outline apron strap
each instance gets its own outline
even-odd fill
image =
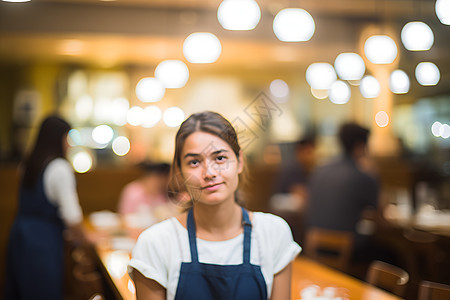
[[[252,225],[247,212],[242,206],[242,223],[244,227],[244,235],[243,256],[243,260],[244,264],[250,263],[250,259],[251,241],[251,233]]]
[[[187,224],[188,233],[191,256],[191,262],[194,263],[198,263],[198,255],[196,239],[196,229],[193,214],[193,209],[190,209],[188,213]]]
[[[244,229],[244,234],[243,257],[243,263],[250,263],[251,238],[251,233],[252,225],[248,214],[246,210],[242,206],[242,222]],[[196,239],[196,230],[193,213],[193,209],[190,209],[188,213],[187,222],[187,227],[188,231],[189,241],[191,256],[191,261],[194,263],[198,263],[198,253]]]

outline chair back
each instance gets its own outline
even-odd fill
[[[450,285],[435,282],[427,281],[421,281],[420,285],[419,286],[419,295],[418,300],[446,300],[450,299]]]
[[[345,272],[348,267],[352,252],[353,244],[353,232],[340,231],[317,228],[311,228],[306,232],[305,247],[305,254],[315,260]]]
[[[388,291],[401,297],[404,296],[409,279],[409,274],[404,270],[396,266],[380,261],[376,260],[371,263],[367,272],[366,281],[370,284],[380,288]]]

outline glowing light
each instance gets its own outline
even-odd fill
[[[337,73],[339,77],[343,80],[360,80],[363,76],[365,72],[365,65],[363,59],[358,54],[354,53],[341,53],[336,57],[334,65]]]
[[[432,86],[437,85],[440,79],[440,72],[438,68],[434,63],[430,62],[422,62],[417,65],[415,72],[416,78],[419,83],[420,84],[424,86]]]
[[[115,138],[112,144],[112,149],[115,154],[119,156],[123,156],[125,155],[129,152],[130,148],[130,142],[127,137],[121,136],[117,136],[119,137]]]
[[[429,50],[432,46],[434,42],[434,37],[433,32],[429,26],[425,22],[416,21],[414,22],[410,22],[406,24],[403,28],[401,32],[401,38],[402,42],[406,49],[413,51],[424,51]]]
[[[143,121],[141,125],[146,128],[150,128],[155,126],[160,120],[162,116],[162,113],[160,108],[156,106],[152,105],[145,108],[144,107],[143,114]]]
[[[367,75],[366,77],[365,75],[361,81],[360,89],[361,93],[364,98],[374,98],[378,97],[380,93],[381,87],[377,79],[371,75]]]
[[[99,144],[106,144],[110,142],[112,140],[114,133],[113,129],[110,126],[106,125],[100,125],[96,127],[95,127],[93,131],[92,132],[92,136],[93,140]]]
[[[119,126],[124,126],[127,122],[127,112],[129,109],[129,102],[127,99],[123,98],[118,98],[114,100],[113,99],[111,110],[111,116],[113,123]]]
[[[75,129],[71,129],[68,134],[68,139],[69,145],[73,147],[74,146],[82,145],[82,140],[81,135],[79,130]]]
[[[287,8],[278,12],[274,19],[273,24],[273,30],[275,34],[280,41],[289,42],[297,42],[306,41],[310,40],[314,33],[315,29],[315,25],[314,21],[312,17],[306,10],[298,8]]]
[[[380,127],[386,127],[389,123],[389,118],[388,114],[384,111],[379,111],[375,116],[375,120],[376,124]]]
[[[261,11],[257,3],[253,0],[224,0],[220,5],[217,12],[217,16],[220,23],[224,29],[231,30],[250,30],[254,29],[259,22],[261,17]]]
[[[450,25],[450,0],[437,0],[435,6],[435,8],[436,14],[442,24],[446,25]]]
[[[440,136],[445,139],[449,138],[450,136],[450,125],[446,124],[442,124],[442,126],[440,128]]]
[[[336,80],[331,86],[329,93],[329,98],[332,103],[337,104],[346,104],[349,100],[351,95],[351,91],[349,86],[344,82],[339,80]]]
[[[189,71],[185,63],[179,60],[165,60],[158,64],[155,70],[155,77],[161,82],[162,82],[165,88],[180,88],[184,87],[188,80],[189,76]]]
[[[138,126],[142,124],[144,116],[143,112],[143,108],[142,108],[138,106],[134,106],[130,108],[127,113],[127,120],[130,125],[134,126]]]
[[[398,94],[403,94],[408,93],[410,86],[410,81],[408,75],[402,70],[396,70],[391,73],[390,78],[390,89],[393,93]]]
[[[107,258],[106,261],[106,265],[109,272],[112,276],[116,278],[120,278],[124,276],[127,272],[127,265],[130,259],[128,253],[124,251],[120,250],[116,250],[116,251],[110,253]]]
[[[92,165],[92,159],[90,155],[86,152],[82,151],[80,151],[73,156],[73,161],[72,163],[74,168],[76,172],[81,173],[85,173],[91,169]]]
[[[437,121],[433,123],[431,129],[432,133],[435,137],[439,137],[441,136],[441,132],[440,132],[442,125],[443,124]]]
[[[311,89],[311,94],[317,99],[326,99],[328,97],[329,91],[327,90],[313,89],[311,86],[310,91]]]
[[[332,65],[328,63],[313,63],[307,68],[306,75],[306,79],[310,86],[315,89],[329,89],[335,80],[336,82],[337,77],[336,73]]]
[[[272,95],[278,98],[284,98],[288,96],[289,94],[289,88],[288,84],[284,81],[280,79],[276,79],[272,81],[270,85],[270,91]]]
[[[32,0],[3,0],[1,1],[15,3],[29,2]]]
[[[164,112],[163,119],[165,124],[170,127],[176,127],[180,125],[183,121],[185,116],[184,117],[184,113],[180,108],[176,107],[170,107]]]
[[[128,280],[128,289],[131,293],[135,294],[136,291],[135,288],[134,284],[132,280]]]
[[[157,79],[153,77],[147,77],[140,80],[136,86],[136,95],[138,99],[144,102],[156,102],[162,99],[165,93],[165,89],[163,84]]]
[[[375,35],[368,38],[365,43],[364,47],[364,51],[366,56],[368,60],[375,64],[389,64],[393,62],[397,56],[397,47],[395,43],[389,36],[383,35]]]
[[[189,35],[185,40],[183,44],[183,52],[185,57],[189,62],[194,63],[212,63],[216,61],[219,57],[221,53],[222,49],[221,44],[219,40],[214,34],[207,32],[197,32]]]

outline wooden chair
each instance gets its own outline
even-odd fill
[[[396,266],[380,261],[376,260],[371,263],[367,272],[366,281],[370,284],[388,291],[401,297],[404,296],[409,279],[409,274],[404,270]]]
[[[306,232],[305,247],[305,254],[315,260],[332,267],[344,271],[346,271],[348,267],[352,252],[353,244],[353,232],[338,231],[316,228],[311,228]]]
[[[421,281],[420,285],[419,286],[419,293],[418,300],[446,300],[450,299],[450,285],[435,282],[427,281]]]

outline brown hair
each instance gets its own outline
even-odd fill
[[[42,171],[43,171],[49,162],[58,157],[64,157],[63,140],[64,136],[68,133],[71,128],[69,124],[60,117],[52,115],[48,117],[42,122],[34,147],[29,156],[25,159],[24,164],[23,185],[28,188],[33,187]]]
[[[203,112],[193,114],[182,123],[176,135],[175,142],[175,149],[173,161],[171,168],[171,179],[169,183],[169,197],[176,201],[180,201],[180,197],[181,193],[188,193],[184,184],[185,180],[181,173],[181,152],[188,136],[195,132],[204,132],[212,134],[220,138],[229,144],[238,159],[241,150],[236,132],[231,123],[218,113],[210,111],[205,111]],[[235,194],[236,203],[237,202],[241,204],[238,194],[239,187]],[[190,206],[193,199],[193,195],[190,195]],[[241,186],[242,176],[239,176],[240,187]]]

